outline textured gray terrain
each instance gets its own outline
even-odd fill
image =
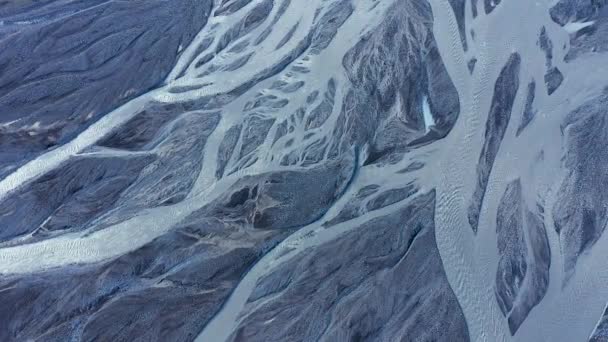
[[[596,243],[606,227],[608,209],[605,204],[608,199],[602,185],[608,183],[608,171],[601,165],[608,160],[608,151],[602,148],[594,149],[593,153],[589,153],[588,146],[604,146],[608,141],[608,132],[605,128],[607,123],[606,110],[608,103],[608,88],[605,88],[603,94],[580,107],[568,114],[563,127],[567,140],[568,149],[565,155],[566,174],[559,188],[553,214],[556,230],[560,235],[561,249],[565,259],[564,264],[566,275],[570,275],[575,270],[575,266],[581,253],[590,248]]]
[[[0,108],[2,127],[0,162],[0,176],[4,176],[29,159],[72,138],[109,111],[121,104],[159,85],[170,71],[179,53],[179,47],[187,45],[205,23],[211,9],[211,1],[180,0],[171,2],[159,0],[147,1],[115,1],[101,0],[79,1],[58,0],[54,1],[26,1],[7,2],[0,8],[2,19],[0,48],[3,52],[0,65],[2,76],[0,80]]]
[[[523,189],[519,178],[508,185],[498,207],[496,227],[497,229],[499,260],[496,279],[496,296],[502,312],[507,317],[511,333],[515,333],[530,311],[535,306],[542,300],[548,288],[551,257],[550,247],[542,216],[542,208],[529,208],[522,197]]]
[[[537,113],[537,110],[534,105],[534,102],[536,90],[536,82],[533,80],[528,83],[525,104],[520,123],[517,129],[516,135],[519,136],[524,130],[532,121]]]
[[[486,122],[484,142],[477,166],[477,175],[478,181],[468,211],[469,222],[475,233],[477,232],[479,223],[479,216],[486,192],[491,171],[510,121],[512,109],[516,95],[519,89],[519,79],[521,59],[519,54],[515,53],[510,56],[508,61],[502,69],[496,81],[494,88],[494,93]]]
[[[608,218],[608,2],[604,0],[526,1],[522,0],[25,0],[0,2],[0,341],[333,341],[463,341],[608,341],[608,241],[605,233]]]
[[[604,341],[608,339],[608,310],[606,310],[601,318],[598,322],[596,327],[593,332],[589,340],[589,342],[599,342]]]
[[[291,259],[258,281],[245,307],[244,318],[230,338],[235,341],[279,341],[292,340],[337,341],[373,340],[384,341],[425,340],[448,341],[465,341],[469,339],[464,317],[442,271],[441,262],[434,239],[433,213],[435,202],[435,193],[427,193],[412,198],[410,204],[400,205],[390,214],[377,217],[353,229],[336,242],[328,242],[304,251],[296,258]]]

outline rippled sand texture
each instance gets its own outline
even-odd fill
[[[605,233],[608,217],[608,4],[605,0],[306,0],[21,0],[0,3],[0,341],[331,341],[565,341],[608,341],[608,238]]]

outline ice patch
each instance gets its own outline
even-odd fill
[[[586,27],[593,25],[595,21],[589,21],[585,22],[570,22],[563,26],[564,30],[570,34],[576,33],[578,31]]]
[[[435,122],[431,112],[427,97],[425,96],[423,99],[422,105],[423,115],[425,125],[427,134],[429,132],[431,127],[435,126]]]

